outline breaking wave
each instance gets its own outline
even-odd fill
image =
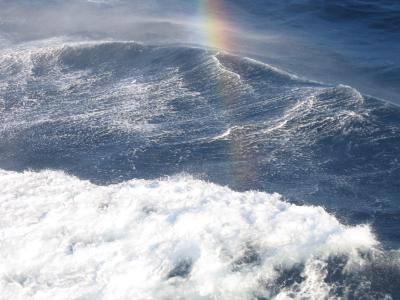
[[[376,285],[376,278],[364,270],[371,268],[371,256],[379,266],[383,264],[374,236],[368,226],[344,226],[320,207],[292,205],[284,201],[280,195],[257,192],[234,192],[228,188],[183,176],[160,180],[133,180],[114,185],[98,186],[55,171],[29,172],[20,173],[0,171],[1,199],[2,271],[0,284],[3,298],[27,297],[67,299],[129,299],[289,299],[319,298],[362,295],[369,299],[384,296],[389,290],[387,286],[379,293],[375,290],[372,294],[369,284]],[[338,276],[343,277],[341,282],[335,281]],[[380,271],[376,265],[372,271]]]

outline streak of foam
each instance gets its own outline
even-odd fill
[[[231,136],[232,131],[239,130],[241,130],[245,127],[239,126],[235,126],[228,128],[228,129],[219,135],[216,136],[211,139],[212,140],[220,140],[229,139],[230,134]]]
[[[211,56],[211,57],[213,61],[216,65],[218,70],[222,71],[224,76],[219,77],[222,78],[228,77],[230,79],[234,78],[233,79],[235,80],[230,80],[229,83],[230,84],[229,89],[233,89],[239,91],[237,92],[242,93],[246,92],[251,94],[255,92],[254,91],[253,87],[244,80],[242,80],[241,75],[238,73],[228,68],[222,63],[218,57],[222,55],[224,55],[224,53],[219,52],[214,55]],[[220,88],[222,89],[226,89],[226,85]],[[224,85],[227,83],[221,83],[221,85],[224,84]]]
[[[227,68],[224,67],[222,63],[218,60],[218,57],[217,57],[220,53],[215,54],[217,55],[212,56],[213,60],[216,62],[218,67],[225,72],[226,72],[232,75],[238,79],[239,79],[240,81],[241,77],[239,74],[227,69]]]
[[[363,96],[355,89],[345,86],[339,85],[338,87],[330,88],[314,88],[314,90],[307,93],[303,92],[304,96],[302,97],[302,92],[296,89],[288,94],[296,94],[302,98],[290,107],[278,118],[274,120],[266,121],[266,127],[261,131],[264,133],[271,133],[277,131],[287,136],[295,136],[296,132],[299,134],[307,132],[309,139],[315,135],[310,134],[310,128],[324,128],[323,131],[328,132],[334,130],[340,130],[345,134],[354,131],[353,122],[367,122],[368,111],[364,109],[360,109],[359,105],[363,104]],[[339,102],[343,102],[343,105],[338,105]],[[332,94],[335,98],[330,100]],[[296,124],[296,127],[291,126],[291,124]],[[322,134],[316,134],[317,137]]]
[[[19,131],[46,122],[64,122],[71,125],[101,126],[106,127],[105,131],[116,132],[114,131],[132,133],[136,132],[160,134],[155,132],[158,126],[151,123],[153,119],[168,115],[171,119],[175,119],[174,112],[168,104],[172,101],[187,98],[199,97],[198,93],[192,91],[186,87],[178,68],[166,68],[159,74],[144,75],[133,66],[130,73],[124,78],[116,81],[113,72],[106,70],[96,73],[91,68],[81,69],[75,69],[61,63],[62,56],[71,52],[78,57],[80,51],[89,49],[93,52],[92,56],[96,56],[96,47],[100,45],[111,47],[115,45],[123,50],[132,46],[140,47],[139,44],[121,42],[114,44],[110,42],[92,43],[69,43],[64,45],[58,41],[50,41],[55,43],[50,47],[40,44],[29,44],[22,46],[15,51],[6,51],[0,60],[0,69],[9,75],[4,81],[0,81],[0,95],[7,94],[15,95],[15,100],[12,107],[1,116],[3,123],[8,125],[3,130]],[[44,92],[51,91],[50,97],[35,94],[32,90],[37,86],[44,86]],[[35,69],[46,70],[39,75],[35,74]],[[0,108],[6,107],[5,101],[1,99]],[[98,123],[99,118],[102,122]]]
[[[292,80],[298,80],[300,79],[305,80],[296,75],[285,71],[281,69],[265,63],[252,59],[248,57],[243,58],[248,62],[249,62],[255,65],[261,66],[267,69],[274,71],[274,72],[285,76]]]
[[[235,192],[227,188],[182,176],[161,180],[133,180],[116,185],[98,186],[55,171],[30,172],[20,173],[0,171],[0,287],[3,299],[19,298],[56,299],[240,299],[268,298],[287,299],[293,294],[293,288],[300,292],[292,299],[309,298],[327,298],[332,287],[325,281],[327,260],[333,256],[346,256],[348,268],[362,266],[363,260],[361,254],[372,250],[378,244],[368,226],[344,226],[320,207],[298,206],[287,203],[279,195],[256,192]],[[304,265],[299,281],[293,286],[280,286],[279,279],[285,271]]]
[[[364,103],[364,98],[362,94],[357,90],[349,86],[340,84],[340,85],[336,88],[345,90],[351,94],[353,99],[360,103]]]

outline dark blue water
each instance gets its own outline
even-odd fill
[[[0,23],[2,50],[0,60],[0,168],[13,171],[53,169],[60,170],[101,185],[107,185],[135,178],[152,179],[184,172],[240,191],[255,190],[280,193],[293,203],[322,206],[346,224],[370,224],[389,257],[396,262],[400,245],[400,106],[400,66],[399,61],[400,3],[396,1],[237,1],[224,1],[224,6],[246,30],[258,34],[275,30],[299,48],[285,49],[285,41],[263,47],[264,43],[254,41],[233,54],[186,44],[183,37],[171,43],[146,41],[150,38],[158,40],[159,35],[142,34],[143,43],[98,41],[109,38],[129,37],[127,31],[106,32],[104,24],[93,29],[83,21],[81,31],[67,22],[50,30],[45,23],[54,21],[52,8],[64,3],[0,2],[9,14]],[[349,287],[350,293],[337,288],[336,295],[348,299],[364,299],[368,293],[374,299],[381,299],[386,292],[394,299],[400,299],[400,269],[389,261],[371,259],[371,264],[362,273],[346,277],[339,259],[328,262],[331,270],[325,281]],[[156,15],[158,7],[178,8],[180,14],[194,14],[195,5],[173,1],[170,6],[155,1],[141,10]],[[102,12],[105,8],[117,15],[124,2],[103,4],[82,4],[85,10]],[[301,272],[295,269],[282,277],[282,286],[286,285]],[[254,57],[273,63],[278,68],[242,57],[243,53],[254,53]],[[357,294],[355,286],[364,281],[370,284],[364,296]],[[46,21],[29,20],[45,11],[48,15]],[[21,21],[26,12],[24,8],[34,6],[32,15]],[[175,29],[169,25],[164,33],[167,37]],[[236,43],[248,37],[237,36]],[[76,43],[84,36],[85,43]],[[122,26],[113,24],[113,30]],[[135,7],[135,2],[125,7]]]

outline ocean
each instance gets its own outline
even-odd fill
[[[327,0],[258,1],[229,0],[112,1],[0,0],[0,299],[395,299],[400,299],[400,11],[399,1]]]

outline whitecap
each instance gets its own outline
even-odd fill
[[[290,294],[290,286],[275,291],[274,283],[283,272],[303,265],[297,289],[303,297],[315,295],[328,296],[330,287],[325,281],[327,259],[332,256],[348,256],[347,267],[363,264],[361,253],[368,251],[378,244],[368,225],[345,226],[321,207],[292,205],[279,195],[253,191],[241,192],[185,176],[180,176],[159,180],[133,180],[114,185],[98,186],[60,172],[50,171],[16,173],[7,171],[0,171],[0,286],[4,299],[28,298],[47,299],[250,299],[274,296],[278,299],[287,299]]]

